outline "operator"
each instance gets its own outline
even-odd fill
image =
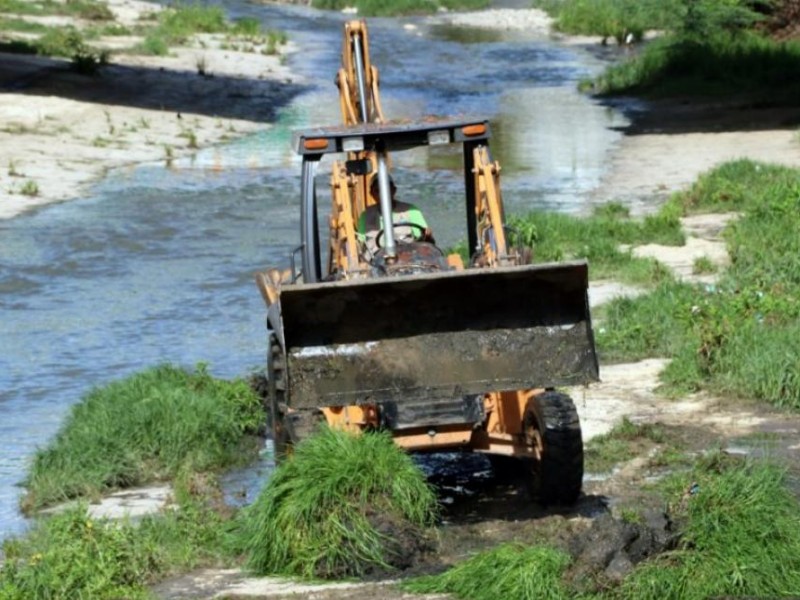
[[[416,205],[396,200],[396,186],[390,176],[389,181],[390,187],[394,236],[396,241],[403,242],[423,241],[435,244],[432,232],[427,223],[421,211]],[[378,243],[385,244],[385,237],[377,238],[383,227],[380,204],[380,197],[378,176],[375,176],[371,182],[370,193],[375,203],[362,212],[359,218],[357,229],[360,240],[366,243],[368,249],[374,254],[379,248]]]

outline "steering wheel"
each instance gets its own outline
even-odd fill
[[[403,226],[418,230],[420,234],[419,239],[421,240],[425,238],[426,228],[416,223],[404,222],[393,223],[393,229],[399,227]],[[376,247],[379,249],[383,248],[381,241],[384,234],[385,229],[381,228],[376,236],[375,241]]]

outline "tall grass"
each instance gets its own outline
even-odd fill
[[[290,574],[308,577],[341,577],[364,574],[375,568],[386,568],[393,562],[391,531],[381,531],[386,525],[395,530],[423,528],[432,524],[436,514],[436,497],[422,474],[407,455],[395,445],[387,433],[370,433],[359,436],[336,430],[325,429],[298,445],[292,457],[278,467],[253,505],[247,509],[245,519],[249,567],[261,574]]]
[[[598,336],[601,353],[616,358],[640,358],[646,356],[675,356],[664,374],[665,381],[680,391],[708,389],[758,398],[779,405],[800,409],[800,350],[796,334],[800,327],[800,213],[800,170],[737,160],[719,167],[701,177],[690,190],[673,198],[670,204],[688,212],[702,210],[737,210],[743,215],[727,227],[725,237],[732,263],[715,286],[692,286],[668,283],[646,296],[612,302],[607,309],[607,317]]]
[[[666,34],[629,58],[609,67],[603,74],[582,86],[598,94],[646,94],[656,96],[688,95],[692,96],[742,94],[759,97],[772,102],[793,102],[800,90],[794,75],[800,65],[800,44],[793,42],[776,42],[760,33],[758,26],[766,18],[761,12],[770,12],[770,3],[739,0],[537,0],[536,5],[545,9],[556,18],[556,28],[568,33],[597,35],[622,41],[631,38],[639,40],[646,29],[660,29]]]
[[[640,565],[623,583],[620,596],[624,598],[671,600],[697,600],[718,597],[781,597],[797,595],[800,590],[800,505],[785,485],[785,474],[780,468],[763,463],[728,464],[721,456],[712,456],[706,467],[697,469],[689,476],[673,477],[673,507],[683,522],[680,548]],[[697,484],[696,493],[689,495],[686,491],[693,483]]]
[[[635,57],[610,67],[592,83],[592,91],[601,94],[645,94],[655,96],[686,95],[709,95],[736,94],[761,95],[771,100],[796,98],[798,88],[794,75],[800,67],[800,42],[777,42],[755,33],[737,35],[721,32],[702,39],[670,36],[651,42]]]
[[[225,12],[221,6],[196,3],[176,5],[159,13],[156,27],[148,31],[138,50],[155,55],[163,55],[167,53],[170,46],[185,44],[192,35],[199,33],[221,33],[250,38],[262,38],[267,48],[267,53],[274,53],[279,45],[286,43],[287,38],[284,32],[273,30],[265,31],[258,20],[246,17],[231,23],[227,20]]]
[[[254,446],[246,452],[247,437],[262,428],[265,418],[260,402],[245,381],[237,380],[228,382],[212,378],[201,365],[194,373],[170,366],[160,366],[94,390],[73,407],[63,426],[47,447],[37,452],[25,483],[28,491],[22,506],[29,510],[74,497],[95,496],[113,488],[126,487],[165,477],[173,477],[182,470],[212,470],[243,462],[253,456]]]
[[[7,540],[3,543],[4,563],[0,568],[0,597],[4,600],[27,600],[34,599],[63,600],[106,598],[153,598],[147,587],[156,580],[176,571],[187,570],[202,566],[233,565],[240,548],[237,544],[235,521],[210,508],[206,498],[198,497],[189,498],[184,494],[179,510],[143,517],[139,522],[98,520],[88,517],[85,506],[80,506],[38,522],[25,537]]]
[[[506,544],[481,553],[459,564],[440,575],[418,578],[403,585],[405,589],[416,593],[435,594],[451,594],[458,598],[473,600],[493,600],[504,598],[519,600],[567,600],[575,597],[561,580],[561,576],[570,562],[570,556],[561,551],[539,546],[529,547],[519,544]]]
[[[555,28],[566,33],[584,35],[598,35],[605,39],[614,39],[621,44],[629,34],[639,41],[646,30],[671,28],[675,25],[681,6],[680,0],[535,0],[534,6],[544,9],[556,20]]]
[[[592,278],[612,277],[630,283],[655,283],[673,278],[668,271],[652,260],[635,258],[630,251],[620,249],[620,244],[628,244],[657,242],[679,246],[685,239],[680,227],[679,213],[670,207],[657,215],[649,216],[642,220],[631,219],[626,209],[618,204],[612,203],[598,207],[590,217],[582,218],[555,213],[535,212],[511,218],[509,222],[512,242],[532,248],[535,262],[559,261],[580,258],[589,259]]]
[[[353,6],[358,9],[358,14],[365,17],[378,16],[392,16],[414,14],[429,14],[441,9],[454,10],[474,10],[485,8],[490,4],[489,0],[355,0],[312,0],[312,6],[319,9],[338,10]]]

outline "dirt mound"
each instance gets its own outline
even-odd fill
[[[593,520],[590,528],[582,533],[575,535],[569,543],[569,551],[574,561],[566,575],[573,588],[586,592],[599,591],[598,587],[618,584],[638,563],[676,546],[680,535],[675,524],[666,513],[656,510],[649,510],[628,519],[619,518],[606,513]]]
[[[373,512],[367,515],[367,519],[379,534],[385,538],[383,546],[384,559],[386,563],[385,567],[372,564],[366,566],[362,571],[362,579],[371,580],[379,580],[389,576],[396,576],[398,572],[424,572],[429,570],[437,548],[436,542],[425,530],[408,522],[408,520],[386,512]]]

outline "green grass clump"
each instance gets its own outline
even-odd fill
[[[640,40],[646,30],[671,28],[675,23],[681,4],[675,0],[535,0],[534,6],[544,9],[556,20],[555,27],[560,31],[571,34],[588,35],[598,35],[604,39],[614,39],[621,44],[630,33],[636,40]]]
[[[168,574],[204,566],[233,565],[241,547],[237,545],[236,521],[212,509],[206,497],[191,495],[179,485],[180,508],[156,515],[146,516],[137,522],[93,519],[88,516],[85,505],[70,509],[63,513],[40,520],[25,537],[6,540],[3,544],[4,563],[0,568],[0,597],[4,600],[29,600],[33,598],[46,598],[50,600],[72,600],[80,598],[152,598],[148,585]]]
[[[0,0],[0,13],[25,14],[41,14],[44,12],[43,7],[36,3],[23,0]]]
[[[586,466],[587,470],[597,472],[610,471],[614,466],[638,456],[647,445],[665,443],[666,435],[662,426],[651,423],[635,424],[625,416],[622,421],[613,428],[608,433],[594,437],[586,444],[585,453]]]
[[[93,75],[103,66],[108,63],[109,51],[95,49],[86,43],[83,34],[73,27],[55,27],[45,29],[43,33],[38,39],[29,41],[14,41],[1,44],[3,51],[19,53],[28,53],[49,56],[60,56],[70,58],[73,69],[82,74]]]
[[[489,0],[394,0],[390,1],[378,0],[312,0],[312,7],[319,9],[334,10],[338,11],[348,7],[355,6],[359,14],[365,17],[378,16],[392,16],[414,14],[427,14],[434,13],[441,9],[454,10],[475,10],[485,8],[490,4]]]
[[[22,19],[16,18],[0,18],[0,31],[11,31],[27,33],[43,33],[47,31],[48,27],[43,25]]]
[[[634,298],[616,298],[604,307],[604,317],[600,326],[595,329],[601,359],[605,362],[621,362],[654,357],[671,357],[685,347],[691,337],[690,324],[692,309],[700,293],[696,286],[668,280],[656,286],[650,293]]]
[[[249,453],[245,451],[249,437],[262,427],[265,417],[259,400],[244,380],[224,381],[212,378],[201,365],[194,373],[170,366],[157,367],[94,390],[72,409],[63,426],[47,447],[37,452],[26,481],[28,492],[23,504],[26,511],[71,498],[97,495],[114,488],[127,487],[166,477],[173,477],[182,470],[206,471],[240,463],[253,456],[254,448]]]
[[[197,33],[220,33],[227,32],[230,26],[226,19],[224,9],[220,6],[197,4],[180,4],[163,11],[158,16],[158,24],[146,34],[144,42],[140,45],[139,50],[145,53],[156,55],[167,55],[169,46],[185,44],[191,36]]]
[[[418,578],[403,584],[404,589],[415,593],[438,594],[451,594],[456,597],[472,600],[495,600],[501,598],[512,598],[516,600],[563,600],[574,598],[560,578],[570,562],[570,556],[561,551],[541,546],[530,547],[518,544],[506,544],[481,553],[459,564],[442,574]]]
[[[129,524],[119,525],[92,520],[87,516],[85,507],[79,507],[41,522],[26,539],[4,542],[5,563],[0,569],[0,598],[7,600],[27,600],[31,598],[49,598],[55,600],[78,598],[147,598],[145,586],[149,574],[158,567],[152,563],[155,558],[149,551],[146,540]]]
[[[655,261],[633,257],[630,251],[620,249],[620,244],[659,243],[677,245],[684,243],[684,236],[681,230],[678,214],[672,207],[666,207],[661,213],[638,220],[631,219],[625,208],[613,203],[598,208],[592,216],[581,218],[557,213],[535,212],[510,219],[509,226],[514,233],[511,237],[512,243],[533,248],[534,262],[546,262],[585,258],[590,262],[592,279],[609,277],[629,283],[645,283],[652,284],[673,279],[671,274]]]
[[[756,33],[736,35],[721,33],[700,39],[670,36],[650,42],[636,57],[610,67],[592,83],[592,91],[601,94],[644,94],[652,96],[672,96],[676,95],[713,96],[747,93],[751,95],[760,95],[772,101],[795,98],[799,88],[792,76],[800,67],[800,42],[777,42]]]
[[[762,463],[734,463],[714,454],[703,467],[696,469],[688,478],[685,474],[671,478],[675,512],[683,523],[681,543],[678,549],[641,564],[623,583],[619,596],[625,598],[670,600],[688,600],[729,597],[782,597],[796,595],[800,590],[800,504],[785,485],[785,474],[780,468]],[[696,493],[690,496],[685,492],[693,483],[697,483]]]
[[[382,532],[375,527],[378,522],[402,529],[427,527],[433,523],[437,510],[435,494],[409,456],[396,446],[386,433],[368,433],[358,436],[346,432],[324,428],[317,434],[298,445],[293,455],[278,467],[253,505],[247,509],[245,519],[249,567],[261,574],[288,574],[306,577],[341,577],[362,575],[374,568],[385,569],[392,563],[391,532]]]
[[[179,4],[160,13],[157,18],[158,24],[146,33],[144,41],[139,45],[138,50],[146,54],[159,55],[166,55],[170,46],[185,44],[196,33],[223,33],[244,38],[265,45],[265,54],[275,54],[278,46],[286,43],[287,37],[285,33],[277,30],[264,30],[257,19],[246,17],[230,23],[227,19],[223,8],[219,6],[199,4]]]
[[[63,4],[63,9],[65,13],[82,19],[96,21],[110,21],[115,19],[114,14],[105,2],[99,2],[88,0],[69,0]]]

